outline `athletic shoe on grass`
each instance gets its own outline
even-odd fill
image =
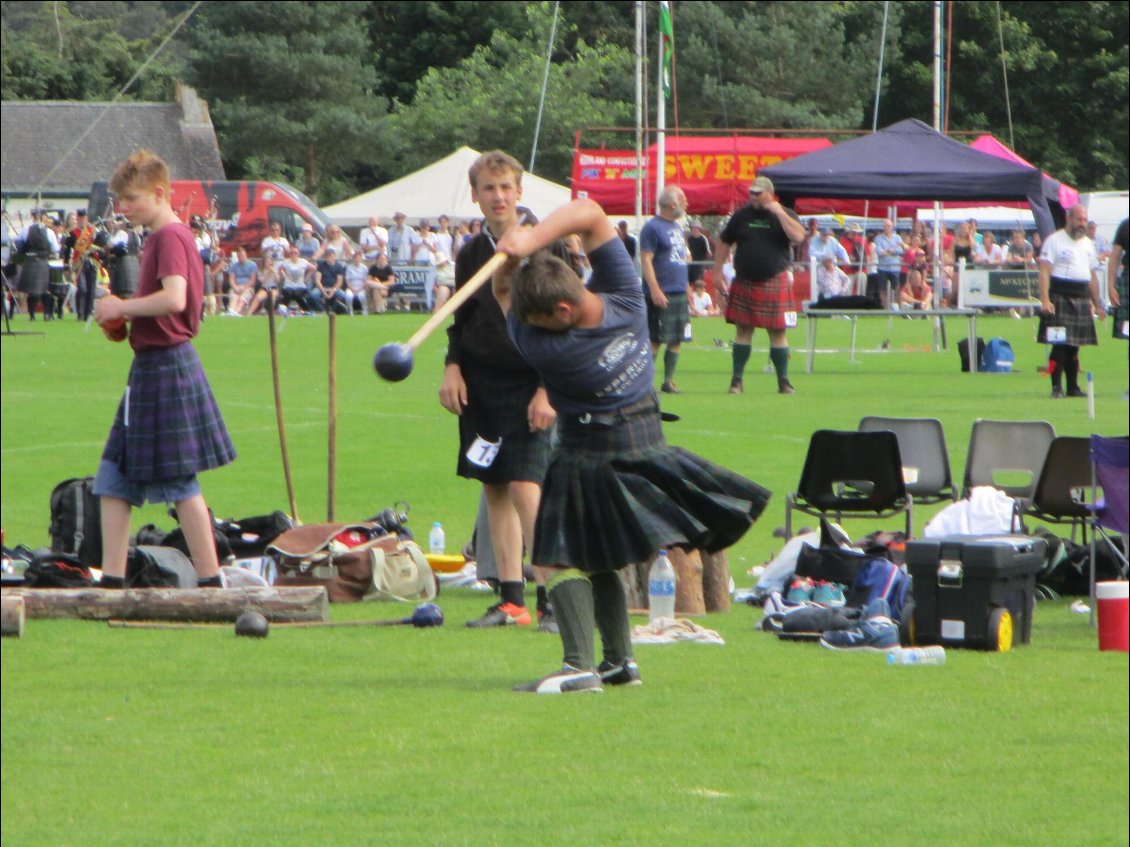
[[[492,606],[478,619],[466,622],[466,626],[470,628],[479,628],[498,627],[510,625],[527,625],[531,623],[531,616],[527,608],[510,603],[500,603]]]
[[[622,686],[637,686],[642,685],[642,681],[637,663],[633,660],[629,659],[618,664],[614,664],[607,660],[601,663],[597,671],[603,684]]]
[[[898,626],[891,618],[888,604],[885,599],[880,598],[873,601],[864,609],[863,618],[856,629],[825,631],[820,640],[821,646],[828,649],[844,651],[882,652],[897,648],[899,644],[899,635]]]
[[[538,628],[542,632],[552,634],[559,634],[559,626],[553,613],[552,609],[537,609]]]
[[[580,692],[602,693],[603,689],[600,677],[594,671],[582,671],[565,664],[560,671],[537,680],[513,687],[513,691],[517,692],[543,694],[558,694]]]
[[[823,606],[836,607],[841,607],[845,605],[845,596],[842,588],[838,583],[822,580],[816,582],[815,588],[812,597],[812,601]]]
[[[797,577],[791,584],[788,592],[786,596],[786,600],[791,603],[800,603],[813,600],[815,588],[815,584],[811,578],[805,577]]]

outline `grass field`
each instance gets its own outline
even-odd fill
[[[451,589],[439,597],[449,624],[435,631],[406,628],[276,631],[264,642],[235,639],[228,630],[116,631],[91,623],[30,621],[24,639],[2,642],[2,840],[4,845],[148,844],[672,844],[1099,845],[1128,843],[1128,658],[1097,651],[1093,631],[1061,601],[1039,604],[1030,645],[1002,655],[952,650],[943,668],[888,668],[879,657],[834,655],[810,646],[782,644],[754,629],[759,613],[744,606],[700,621],[724,635],[726,646],[639,647],[644,688],[579,698],[521,698],[509,686],[549,671],[561,657],[558,640],[530,631],[469,632],[461,627],[490,601],[469,589]],[[1083,368],[1095,371],[1096,419],[1081,400],[1050,400],[1031,321],[991,317],[978,322],[980,335],[1008,337],[1017,353],[1016,374],[970,376],[959,371],[955,342],[965,328],[951,323],[951,351],[933,354],[927,321],[861,321],[857,365],[843,352],[818,354],[815,374],[803,374],[803,330],[793,333],[793,397],[777,396],[764,347],[755,347],[743,396],[728,396],[729,353],[712,342],[733,335],[718,319],[697,321],[677,376],[684,393],[663,402],[684,419],[667,427],[668,438],[756,479],[776,493],[763,519],[729,554],[736,583],[749,586],[748,569],[776,554],[785,493],[796,486],[809,436],[817,428],[855,428],[862,415],[935,416],[945,424],[954,475],[961,475],[971,423],[978,417],[1050,420],[1059,434],[1126,433],[1127,353],[1102,324],[1100,347],[1083,350]],[[338,321],[338,519],[361,519],[404,499],[418,535],[440,519],[453,549],[470,536],[478,490],[454,476],[456,425],[437,403],[445,339],[437,335],[417,352],[415,374],[396,386],[376,380],[369,361],[378,345],[407,338],[423,318],[394,315]],[[33,325],[47,334],[0,341],[0,513],[8,544],[47,544],[48,493],[61,478],[93,473],[125,379],[130,351],[72,322]],[[265,320],[208,320],[196,342],[241,456],[232,466],[201,477],[217,515],[239,517],[287,507],[272,398]],[[300,515],[307,523],[326,517],[326,320],[295,318],[280,333],[283,399]],[[335,606],[334,619],[403,616],[403,606]],[[827,320],[820,328],[820,348],[847,346],[849,322]],[[134,522],[172,526],[160,507],[146,507]],[[877,525],[857,520],[847,526],[858,537]]]

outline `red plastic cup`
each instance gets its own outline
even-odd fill
[[[1099,649],[1103,651],[1113,651],[1130,652],[1130,583],[1123,581],[1097,582],[1096,589]]]

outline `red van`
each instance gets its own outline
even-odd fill
[[[284,184],[264,181],[224,181],[174,180],[171,184],[172,191],[171,206],[186,224],[196,215],[208,221],[218,241],[212,247],[227,254],[241,246],[245,247],[250,258],[260,258],[260,243],[268,236],[271,223],[279,223],[286,238],[292,242],[296,240],[304,224],[310,224],[319,240],[324,239],[326,228],[332,223],[331,219],[300,191]],[[105,217],[113,207],[107,181],[93,183],[88,209],[92,218]]]

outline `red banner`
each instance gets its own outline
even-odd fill
[[[680,185],[687,195],[690,214],[728,215],[746,202],[748,185],[762,168],[809,152],[831,146],[831,142],[824,138],[789,139],[731,136],[727,137],[668,137],[665,147],[665,185]],[[634,151],[590,149],[575,149],[572,188],[574,197],[589,197],[597,201],[611,214],[632,214],[635,210],[637,160]],[[646,216],[654,212],[656,149],[655,145],[648,149],[643,185],[643,211]]]

